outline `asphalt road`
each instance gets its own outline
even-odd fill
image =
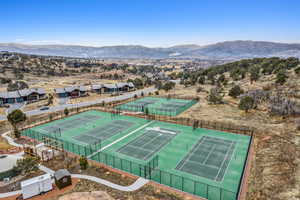
[[[42,110],[36,109],[38,110],[33,110],[25,112],[27,116],[37,115],[45,113],[60,111],[64,110],[66,108],[70,109],[71,108],[83,107],[101,103],[104,101],[106,103],[110,102],[123,100],[128,99],[134,97],[135,94],[139,96],[143,92],[144,94],[148,94],[150,92],[154,93],[153,92],[157,90],[153,87],[150,88],[146,88],[141,90],[133,91],[135,92],[124,93],[123,95],[105,98],[100,99],[92,101],[78,103],[76,104],[69,104],[59,105],[51,107],[50,106],[48,110]],[[0,115],[0,120],[6,120],[6,116],[2,115]]]

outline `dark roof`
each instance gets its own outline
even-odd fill
[[[71,175],[67,169],[59,169],[61,170],[57,170],[54,174],[54,176],[56,180],[60,180],[62,178],[66,176],[71,176]]]
[[[55,93],[62,93],[71,92],[75,90],[83,91],[87,91],[87,88],[84,86],[71,86],[63,88],[58,88],[54,89]]]
[[[65,92],[64,88],[58,88],[54,89],[55,93],[65,93]]]
[[[46,94],[44,89],[42,88],[29,88],[31,89],[27,89],[19,90],[20,97],[21,96],[27,96],[33,93],[44,94]]]
[[[103,84],[98,84],[100,85],[92,85],[91,88],[92,90],[101,89],[103,86]]]
[[[19,98],[20,96],[19,92],[17,91],[11,91],[9,92],[1,92],[0,95],[1,98],[6,98],[4,99],[11,98]]]
[[[113,89],[111,88],[117,88],[116,84],[103,84],[103,87],[109,88]]]
[[[0,92],[0,98],[15,98],[24,97],[29,95],[35,92],[39,94],[46,94],[44,89],[42,88],[31,88],[29,89],[25,89],[16,91]]]

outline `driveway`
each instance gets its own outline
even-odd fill
[[[67,103],[69,99],[70,98],[67,97],[63,98],[59,98],[59,105],[63,105],[67,104]]]
[[[89,106],[96,104],[99,104],[103,102],[103,101],[106,103],[116,101],[125,100],[134,97],[134,95],[136,95],[140,96],[142,92],[146,95],[147,94],[151,92],[153,93],[153,92],[157,90],[156,88],[152,87],[148,88],[144,88],[146,89],[139,90],[132,92],[126,93],[122,95],[111,97],[95,100],[93,101],[83,102],[75,104],[69,104],[59,105],[51,107],[47,110],[42,110],[36,109],[38,110],[33,110],[25,112],[27,116],[37,115],[45,113],[60,111],[64,110],[66,108],[71,109],[69,108],[73,108]],[[1,116],[0,114],[0,120],[2,119],[6,119],[6,116]]]
[[[21,109],[26,103],[27,102],[23,102],[21,103],[17,103],[11,104],[10,103],[9,108],[6,109],[6,114],[8,114],[17,109]]]

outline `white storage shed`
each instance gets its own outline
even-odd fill
[[[53,189],[52,182],[50,174],[44,174],[44,175],[32,178],[21,182],[21,187],[23,198],[23,199],[27,199],[32,197],[49,191]]]

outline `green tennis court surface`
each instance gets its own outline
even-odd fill
[[[164,115],[171,116],[175,116],[186,110],[198,102],[195,100],[176,99],[172,98],[147,97],[143,97],[145,98],[140,99],[124,104],[117,106],[117,109],[129,111],[140,112],[146,112],[146,108],[148,110],[149,114]]]
[[[152,129],[153,130],[147,130],[145,133],[134,140],[125,145],[116,151],[122,154],[128,155],[135,158],[143,160],[147,160],[167,144],[176,134],[175,132],[164,131]]]
[[[188,154],[177,166],[176,169],[185,172],[189,173],[217,181],[221,181],[226,170],[230,159],[231,159],[236,142],[234,141],[215,138],[213,137],[203,136]]]
[[[22,134],[43,141],[43,137],[50,137],[55,140],[63,142],[65,150],[81,155],[90,156],[90,159],[100,162],[113,167],[154,181],[210,200],[235,200],[238,194],[240,180],[242,176],[243,169],[248,150],[250,140],[250,136],[227,133],[219,131],[199,128],[193,129],[192,127],[157,121],[149,121],[144,119],[119,115],[97,111],[89,111],[28,129],[23,131]],[[52,129],[55,133],[58,127],[61,131],[59,135],[53,134]],[[68,125],[75,121],[77,124],[73,126]],[[68,126],[68,128],[61,128],[64,126]],[[101,141],[101,146],[97,145]],[[81,119],[80,122],[75,119]]]
[[[59,120],[55,121],[28,129],[24,130],[22,134],[38,139],[42,141],[46,138],[52,138],[52,140],[56,140],[60,141],[64,144],[64,148],[69,151],[77,154],[86,156],[91,154],[101,148],[101,146],[109,144],[115,140],[125,135],[129,132],[134,130],[146,123],[147,123],[147,120],[141,119],[136,118],[135,120],[126,116],[116,116],[109,113],[102,112],[96,111],[88,111]]]

